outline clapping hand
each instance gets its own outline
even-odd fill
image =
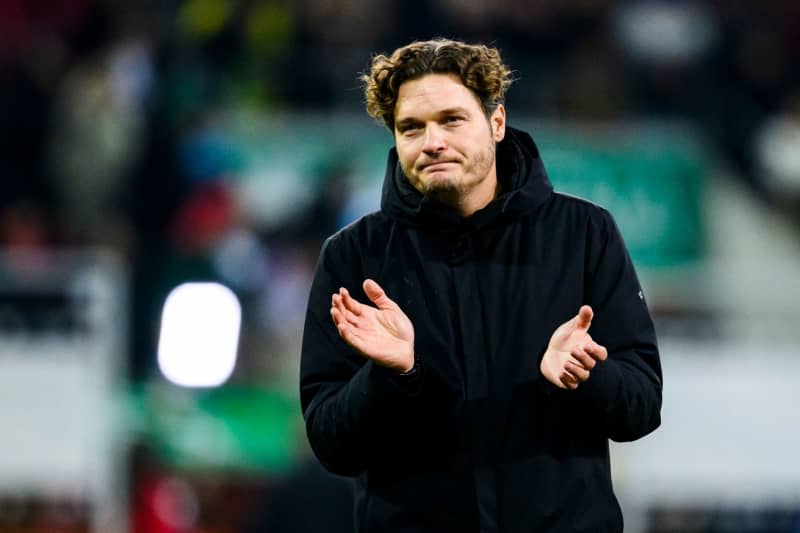
[[[376,307],[363,304],[351,297],[347,289],[341,288],[332,296],[331,315],[341,338],[361,354],[381,365],[392,369],[400,373],[410,371],[414,365],[414,329],[410,320],[394,301],[390,299],[375,281],[368,279],[363,282],[364,292]]]
[[[593,315],[592,307],[584,304],[577,315],[557,328],[551,338],[547,349],[541,361],[540,368],[542,375],[549,381],[560,388],[573,390],[577,388],[579,384],[589,379],[590,373],[597,363],[606,360],[608,354],[606,348],[595,342],[588,333]]]

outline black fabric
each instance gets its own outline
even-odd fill
[[[498,148],[498,173],[503,193],[468,219],[414,191],[401,172],[394,149],[389,154],[381,208],[330,237],[323,246],[309,300],[302,349],[300,392],[309,441],[318,458],[332,472],[356,477],[356,522],[358,531],[387,532],[499,531],[504,532],[621,532],[622,516],[611,486],[608,439],[627,441],[644,436],[660,425],[661,371],[654,329],[632,264],[611,214],[588,201],[553,192],[532,139],[524,133],[510,128]],[[375,279],[408,315],[415,327],[415,354],[421,370],[414,380],[405,380],[354,352],[339,337],[329,315],[331,295],[343,285],[361,302],[369,302],[361,287],[365,277]],[[540,376],[539,363],[554,330],[576,314],[582,304],[592,305],[595,314],[590,334],[610,351],[608,357],[575,392],[557,388]]]

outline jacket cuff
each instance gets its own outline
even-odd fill
[[[403,375],[377,364],[372,361],[367,361],[361,369],[355,374],[352,384],[357,392],[357,402],[361,404],[357,410],[363,412],[372,410],[372,408],[381,406],[385,402],[391,402],[397,399],[418,394],[421,389],[423,374],[422,366],[417,361],[411,371]]]
[[[415,358],[413,368],[406,372],[400,373],[391,372],[393,381],[399,389],[410,395],[415,395],[420,392],[422,375],[422,366],[418,358]]]

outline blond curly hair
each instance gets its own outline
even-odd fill
[[[453,40],[440,38],[426,41],[417,41],[397,49],[389,56],[380,54],[373,57],[370,72],[359,77],[364,85],[367,113],[394,132],[394,111],[400,86],[406,81],[416,79],[428,74],[455,74],[459,76],[463,84],[475,94],[487,116],[500,104],[504,102],[505,91],[512,82],[511,70],[501,61],[499,49],[480,44],[473,45]]]

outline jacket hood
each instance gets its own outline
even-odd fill
[[[395,147],[389,151],[381,201],[381,210],[397,221],[412,226],[430,226],[445,230],[467,226],[479,227],[499,219],[514,219],[535,211],[549,199],[553,190],[542,163],[538,148],[529,134],[507,126],[504,139],[497,145],[496,158],[498,179],[501,185],[501,194],[486,206],[469,217],[464,218],[452,208],[423,195],[412,186],[401,168]]]

